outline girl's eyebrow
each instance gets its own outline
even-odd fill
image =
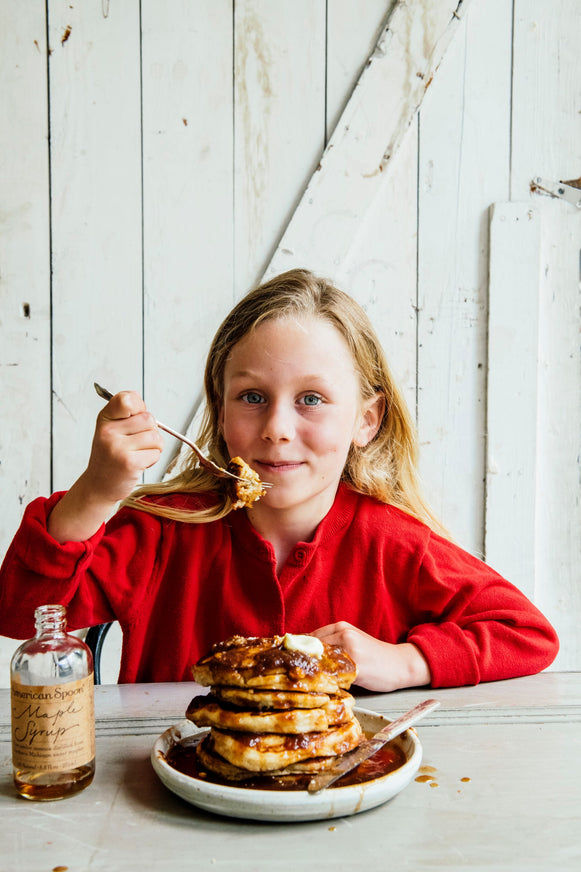
[[[256,379],[257,381],[261,381],[269,377],[250,370],[240,370],[233,372],[230,376],[230,380],[239,379]],[[298,381],[305,382],[322,382],[329,383],[329,376],[321,373],[313,373],[311,374],[302,374],[296,377]]]
[[[231,373],[231,378],[244,378],[255,377],[255,374],[248,370],[241,370]]]

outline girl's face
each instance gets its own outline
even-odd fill
[[[364,445],[373,438],[379,426],[384,405],[382,396],[362,404],[359,380],[348,346],[339,331],[325,320],[316,318],[300,319],[282,318],[265,322],[234,345],[225,367],[224,402],[220,418],[221,429],[231,456],[241,456],[264,480],[274,485],[255,507],[256,511],[301,508],[318,524],[332,504],[351,444]]]

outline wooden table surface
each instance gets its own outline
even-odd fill
[[[491,869],[524,871],[581,870],[581,673],[545,673],[537,676],[442,691],[419,689],[380,695],[360,694],[358,704],[393,717],[427,696],[437,697],[442,705],[417,727],[424,752],[423,764],[434,768],[432,781],[413,782],[392,800],[363,814],[327,821],[299,823],[262,823],[215,816],[192,807],[168,791],[158,780],[148,759],[156,736],[183,717],[186,706],[199,689],[192,683],[96,687],[97,737],[97,771],[93,784],[81,794],[60,802],[36,803],[18,798],[12,787],[9,690],[0,690],[0,872],[39,872],[97,870],[260,870],[352,870]]]

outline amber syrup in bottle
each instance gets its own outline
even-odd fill
[[[95,767],[94,692],[92,652],[80,639],[66,632],[66,609],[60,605],[44,605],[35,610],[36,635],[18,648],[11,661],[11,710],[13,777],[15,786],[20,795],[30,800],[58,800],[77,793],[87,787],[93,779]]]

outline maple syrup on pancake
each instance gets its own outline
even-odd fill
[[[207,782],[239,788],[269,790],[306,790],[313,774],[300,774],[289,776],[256,775],[248,779],[237,781],[227,779],[213,772],[203,765],[196,752],[197,744],[208,734],[201,734],[186,739],[172,747],[165,757],[166,762],[176,770],[187,776]],[[398,745],[388,742],[371,757],[359,764],[356,768],[339,779],[330,789],[354,785],[373,780],[383,776],[401,767],[406,761],[405,754]]]

